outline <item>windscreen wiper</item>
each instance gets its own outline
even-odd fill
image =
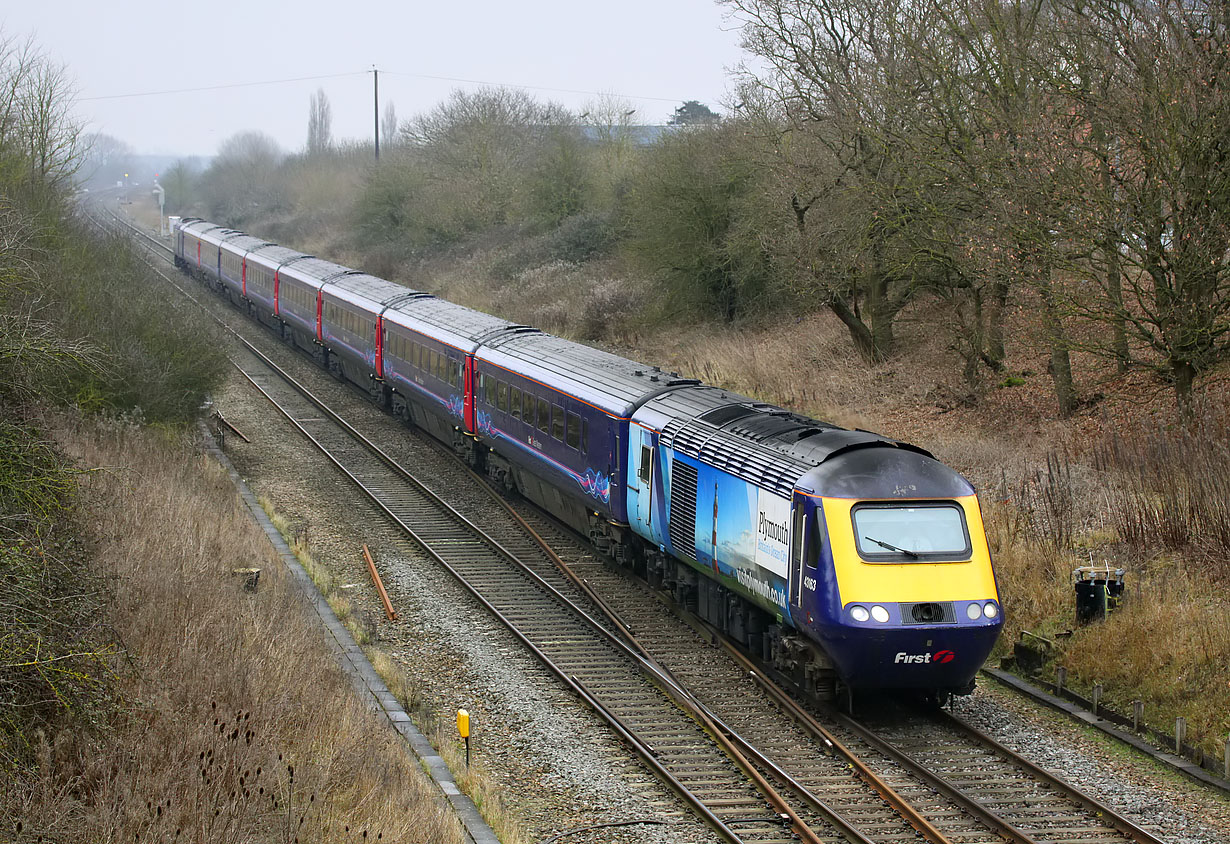
[[[866,536],[864,538],[888,550],[898,552],[906,555],[912,558],[917,558],[920,556],[917,552],[902,548],[872,537]]]

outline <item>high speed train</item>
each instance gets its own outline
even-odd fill
[[[968,481],[919,447],[861,430],[849,430],[446,301],[432,295],[202,220],[185,218],[173,228],[177,264],[393,414],[442,441],[500,486],[533,501],[590,538],[609,559],[628,567],[820,697],[862,689],[911,689],[942,697],[969,692],[1003,625],[1002,609],[976,492]]]

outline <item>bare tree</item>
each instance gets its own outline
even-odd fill
[[[19,43],[0,35],[0,153],[22,162],[31,185],[57,190],[67,185],[81,166],[84,149],[82,142],[82,125],[72,116],[73,86],[63,66],[54,64],[37,50],[32,40]]]
[[[392,150],[396,143],[399,126],[393,101],[390,100],[386,105],[381,123],[381,144],[387,150]]]
[[[164,174],[163,181],[166,192],[166,209],[168,213],[177,214],[184,212],[188,207],[192,199],[198,176],[198,169],[193,167],[190,163],[181,159],[176,161]]]
[[[561,105],[540,102],[520,90],[504,88],[487,88],[472,92],[455,90],[447,101],[408,122],[401,130],[402,140],[412,147],[426,166],[426,177],[443,193],[439,197],[458,227],[472,229],[507,222],[511,211],[524,201],[524,184],[554,127],[573,124],[573,118]]]
[[[258,132],[241,132],[224,141],[209,169],[200,180],[201,192],[211,216],[236,227],[240,226],[260,209],[277,208],[283,201],[275,175],[284,155],[276,142],[268,136]]]
[[[868,361],[879,362],[891,355],[895,342],[894,323],[900,311],[943,266],[926,246],[932,187],[922,180],[914,145],[899,143],[916,121],[918,70],[911,62],[907,47],[933,24],[928,7],[893,0],[723,0],[744,22],[743,47],[762,60],[765,70],[744,73],[744,112],[752,103],[779,121],[766,163],[780,174],[779,214],[790,221],[793,237],[781,241],[794,249],[795,285],[801,294],[831,309],[847,328],[859,353]]]
[[[636,140],[634,132],[638,110],[630,100],[611,93],[605,93],[585,103],[578,121],[583,127],[582,131],[592,144],[596,192],[607,205],[613,205],[624,191],[625,184],[634,176]]]
[[[311,156],[320,155],[328,152],[332,148],[331,129],[331,105],[322,87],[311,98],[310,102],[307,143],[307,153]]]
[[[81,164],[82,152],[80,141],[83,129],[80,123],[71,116],[73,91],[65,68],[43,61],[27,79],[26,90],[23,97],[22,121],[25,129],[29,161],[34,177],[54,187],[66,183],[75,175]]]
[[[1071,228],[1101,247],[1083,264],[1104,297],[1076,302],[1085,316],[1125,328],[1131,347],[1116,342],[1109,353],[1117,358],[1129,354],[1131,365],[1155,370],[1173,383],[1180,406],[1188,410],[1195,377],[1230,357],[1230,170],[1225,162],[1230,143],[1230,16],[1224,3],[1192,3],[1173,0],[1144,4],[1099,0],[1059,0],[1065,14],[1066,61],[1057,69],[1078,68],[1085,72],[1056,74],[1056,96],[1062,97],[1072,116],[1062,141],[1087,156],[1088,166],[1076,171],[1071,196],[1075,210]]]
[[[112,184],[125,173],[132,169],[133,150],[126,142],[105,133],[91,133],[83,138],[84,158],[81,174],[83,182],[95,182],[101,186]]]
[[[867,361],[883,361],[896,347],[894,325],[902,309],[918,295],[938,295],[951,304],[953,347],[962,358],[964,378],[977,387],[982,365],[1001,370],[1005,356],[1002,321],[1010,290],[1015,286],[1036,291],[1051,350],[1051,370],[1062,413],[1075,408],[1063,299],[1052,284],[1060,240],[1055,215],[1067,200],[1048,177],[1043,137],[1054,112],[1040,67],[1055,52],[1050,0],[957,0],[943,4],[918,4],[903,0],[724,0],[746,23],[743,43],[768,68],[743,75],[741,113],[758,115],[770,152],[765,164],[776,172],[778,214],[791,220],[794,234],[778,234],[777,250],[793,261],[796,290],[831,309],[848,329],[857,349]]]

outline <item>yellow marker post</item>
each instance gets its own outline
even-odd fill
[[[457,726],[459,734],[464,740],[466,751],[466,764],[468,769],[470,762],[470,720],[468,712],[464,708],[457,711]]]

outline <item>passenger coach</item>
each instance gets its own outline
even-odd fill
[[[429,294],[199,220],[188,219],[175,226],[176,261],[341,378],[361,387],[373,401],[444,442],[494,482],[537,503],[591,539],[598,550],[673,593],[675,599],[823,697],[862,688],[917,689],[938,696],[968,692],[1003,625],[1002,611],[977,498],[968,481],[920,448],[867,432],[847,430],[436,298]]]

